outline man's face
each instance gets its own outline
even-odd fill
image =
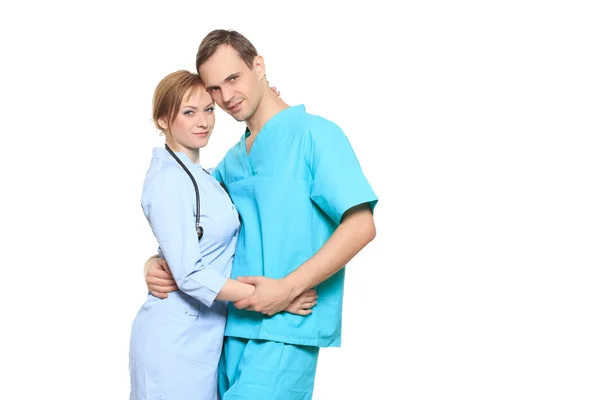
[[[204,63],[199,67],[199,73],[208,91],[218,106],[239,121],[246,121],[252,117],[256,111],[264,93],[264,86],[262,82],[264,70],[260,63],[255,63],[251,69],[248,66],[232,47],[223,45]]]

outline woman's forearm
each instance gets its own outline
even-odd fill
[[[217,300],[233,302],[236,302],[252,294],[255,288],[253,285],[243,283],[239,281],[231,279],[227,279],[227,280],[219,293],[216,297]]]

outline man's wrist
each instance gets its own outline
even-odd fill
[[[291,298],[294,299],[301,294],[306,290],[302,286],[293,275],[289,275],[281,279],[282,283],[289,289]]]

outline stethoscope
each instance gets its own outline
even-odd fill
[[[188,175],[192,181],[194,186],[196,197],[196,223],[195,221],[196,231],[198,236],[198,240],[202,239],[203,233],[203,229],[200,225],[200,199],[199,190],[196,181],[191,173],[188,169],[184,164],[175,154],[169,147],[166,143],[165,145],[166,149],[181,166],[185,171]],[[207,174],[209,173],[203,169]]]

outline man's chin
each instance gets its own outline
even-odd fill
[[[237,113],[230,113],[230,114],[233,118],[239,122],[243,122],[246,121],[245,115],[239,112]]]

